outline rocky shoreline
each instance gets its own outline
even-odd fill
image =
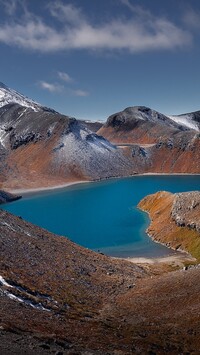
[[[200,234],[199,230],[200,216],[200,192],[198,191],[189,192],[173,194],[165,191],[162,191],[146,197],[139,203],[138,207],[149,214],[151,222],[147,230],[148,235],[155,241],[175,250],[189,253],[198,263],[200,260]]]
[[[0,190],[0,204],[10,202],[21,199],[22,197],[22,196],[11,194],[13,193],[6,192],[2,190]]]

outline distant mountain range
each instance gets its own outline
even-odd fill
[[[137,173],[151,172],[166,173],[200,173],[200,168],[200,111],[178,116],[167,116],[146,107],[130,107],[109,117],[105,125],[99,122],[83,121],[60,114],[29,99],[1,83],[0,90],[0,188],[15,188],[47,186],[61,184],[72,181],[105,179],[110,177],[127,176]]]

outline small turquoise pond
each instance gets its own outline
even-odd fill
[[[20,200],[3,206],[4,209],[33,223],[45,228],[54,233],[67,236],[73,241],[83,246],[112,256],[127,257],[152,257],[165,256],[174,253],[163,246],[153,242],[145,233],[149,220],[148,216],[136,208],[138,202],[145,196],[161,190],[173,192],[180,192],[200,189],[200,176],[182,175],[170,176],[166,175],[160,176],[156,176],[136,176],[129,178],[119,179],[115,179],[94,183],[87,183],[76,185],[63,189],[45,192],[29,196],[25,196]]]

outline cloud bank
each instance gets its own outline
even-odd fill
[[[132,5],[128,0],[121,0],[123,5],[129,7],[130,13],[130,17],[121,16],[117,18],[113,18],[100,24],[93,24],[86,16],[80,8],[76,7],[72,4],[67,4],[60,1],[50,2],[47,7],[48,15],[52,20],[51,25],[47,24],[46,20],[32,13],[26,9],[20,18],[13,16],[12,20],[8,17],[6,22],[0,25],[0,42],[12,46],[42,52],[53,52],[71,50],[92,50],[111,51],[115,50],[126,51],[133,53],[156,50],[167,50],[184,47],[192,43],[192,36],[189,30],[185,30],[169,20],[165,18],[156,17],[152,13],[141,7]],[[9,12],[15,13],[18,1],[15,2],[11,1],[13,5]],[[5,1],[0,0],[1,7],[6,4]]]

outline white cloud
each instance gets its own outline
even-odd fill
[[[85,24],[85,18],[81,10],[81,9],[78,8],[71,4],[63,4],[63,3],[59,1],[56,1],[49,4],[48,7],[52,16],[56,18],[57,18],[58,21],[62,21],[69,24],[77,26],[81,26],[84,22]]]
[[[62,80],[68,83],[73,81],[73,80],[67,73],[63,72],[58,72],[58,77]]]
[[[64,4],[59,1],[52,2],[48,8],[51,15],[60,23],[58,27],[55,20],[49,25],[41,18],[27,12],[20,19],[16,19],[6,24],[0,25],[0,42],[4,43],[11,46],[16,46],[27,49],[36,50],[42,52],[53,52],[67,50],[83,49],[90,50],[123,50],[131,52],[136,52],[158,50],[167,50],[184,47],[192,43],[192,36],[188,30],[185,30],[172,22],[164,18],[157,18],[148,11],[138,6],[134,7],[128,0],[122,0],[125,5],[131,7],[131,18],[126,18],[122,16],[100,24],[94,24],[86,18],[80,9],[70,4]]]
[[[60,85],[56,83],[49,83],[45,81],[40,81],[39,84],[41,88],[48,91],[52,93],[59,92],[61,92],[63,89],[64,88]]]
[[[71,95],[79,97],[85,97],[89,96],[89,92],[84,90],[78,89],[73,90],[68,88],[63,88],[65,87],[57,83],[50,83],[46,81],[41,81],[37,84],[39,84],[40,88],[43,88],[42,89],[50,92],[51,93],[61,93],[65,92],[69,94],[67,95]]]
[[[89,92],[83,90],[77,89],[78,90],[73,90],[72,93],[74,96],[84,97],[89,96]]]

